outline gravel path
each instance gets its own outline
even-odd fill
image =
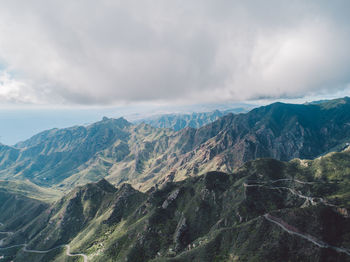
[[[267,220],[277,225],[285,231],[289,233],[300,237],[309,241],[321,248],[330,248],[340,253],[344,253],[350,256],[350,251],[344,248],[340,247],[336,247],[328,244],[310,235],[301,232],[293,226],[289,225],[285,222],[284,221],[269,214],[265,214],[264,217]]]
[[[88,262],[88,259],[86,255],[82,253],[70,253],[70,245],[66,244],[60,245],[50,249],[46,250],[37,250],[27,249],[27,244],[19,244],[6,247],[1,247],[2,243],[3,245],[3,240],[7,238],[6,237],[0,240],[0,251],[3,250],[19,247],[22,247],[22,251],[27,253],[44,254],[48,253],[56,249],[65,247],[66,249],[65,255],[70,256],[70,257],[79,256],[83,257],[84,262]],[[15,233],[13,232],[4,232],[0,231],[0,233],[9,235],[13,235]],[[0,224],[3,225],[1,222]]]

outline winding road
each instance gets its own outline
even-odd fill
[[[15,245],[7,247],[0,247],[0,250],[10,249],[12,248],[19,247],[23,247],[22,250],[23,252],[30,253],[41,254],[45,254],[50,252],[56,249],[64,247],[66,248],[66,255],[72,257],[76,256],[80,256],[83,257],[84,262],[88,262],[88,259],[86,255],[82,253],[70,253],[70,245],[64,244],[65,245],[60,245],[50,249],[46,250],[35,250],[27,249],[27,244],[17,244],[19,245]]]
[[[60,245],[50,249],[46,250],[37,250],[27,249],[28,244],[16,244],[18,245],[14,245],[7,247],[0,247],[0,250],[0,251],[17,247],[22,247],[22,251],[27,253],[44,254],[48,253],[56,249],[64,247],[66,248],[66,250],[65,254],[70,257],[79,256],[83,257],[83,261],[86,262],[88,262],[88,256],[82,253],[70,253],[70,249],[71,249],[70,245],[66,244]],[[15,234],[12,232],[0,232],[0,233],[10,235]],[[5,238],[1,239],[0,242],[0,246],[1,246],[3,242],[4,239],[7,239]]]
[[[340,253],[344,253],[349,256],[350,256],[350,251],[344,248],[340,247],[336,247],[326,243],[310,235],[300,232],[299,230],[292,226],[287,224],[286,222],[267,213],[264,216],[265,219],[277,225],[285,231],[290,234],[292,234],[298,236],[311,242],[321,248],[330,248]]]
[[[306,196],[301,194],[302,193],[298,192],[294,189],[286,187],[275,187],[264,185],[267,183],[261,184],[248,184],[244,182],[243,185],[245,188],[248,187],[261,187],[269,189],[276,190],[281,189],[290,191],[292,194],[304,199],[312,205],[315,205],[317,200],[325,205],[334,207],[338,207],[337,206],[329,203],[325,200],[323,198]],[[292,180],[290,181],[295,181],[302,184],[309,184],[314,182],[305,182],[297,180],[287,179],[277,179],[279,180],[269,181],[270,184],[275,183],[279,181],[287,181]]]
[[[302,181],[297,179],[276,179],[278,180],[274,180],[269,183],[274,183],[282,181],[291,181],[296,182],[302,184],[315,184],[315,182]]]
[[[0,232],[1,234],[5,234],[8,236],[7,237],[0,239],[0,252],[2,250],[4,250],[18,247],[22,247],[22,251],[27,253],[44,254],[48,253],[56,249],[64,247],[66,248],[66,250],[65,254],[70,257],[79,256],[83,257],[83,261],[86,262],[88,262],[88,256],[82,253],[70,253],[70,249],[71,249],[70,245],[66,244],[63,244],[47,250],[35,250],[27,249],[27,244],[19,244],[6,247],[1,247],[3,245],[3,241],[9,236],[14,234],[14,232],[6,231],[7,232],[1,231]],[[4,224],[0,222],[0,226],[3,226]]]
[[[317,246],[321,248],[329,248],[334,250],[340,253],[344,253],[350,257],[350,250],[340,247],[333,246],[308,234],[302,232],[296,228],[288,224],[281,219],[273,216],[268,213],[263,215],[266,220],[279,226],[283,230],[290,234],[295,235],[304,239],[311,242]],[[287,190],[292,193],[292,194],[304,199],[309,202],[313,205],[317,204],[317,200],[322,203],[329,206],[336,207],[338,206],[329,203],[325,200],[323,198],[306,196],[302,194],[294,189],[286,187],[275,187],[265,185],[268,183],[272,184],[281,181],[293,181],[302,184],[312,184],[315,182],[304,182],[299,180],[293,179],[279,179],[277,180],[269,181],[262,184],[251,184],[243,183],[243,187],[263,187],[268,189],[277,190],[281,189],[283,190]],[[248,182],[253,182],[252,180]]]
[[[9,231],[5,232],[4,231],[0,231],[1,234],[5,234],[9,236],[14,234],[14,233]],[[4,239],[8,238],[6,237],[2,239],[0,239],[0,248],[3,244]]]
[[[76,256],[82,256],[84,260],[84,262],[88,262],[88,259],[86,255],[82,253],[78,253],[74,254],[70,253],[70,246],[68,245],[66,245],[66,255],[71,257]]]
[[[247,182],[256,183],[265,183],[263,184],[270,183],[276,183],[282,181],[289,181],[296,182],[300,184],[307,184],[311,185],[312,184],[316,184],[317,182],[302,181],[297,179],[286,178],[280,179],[267,181],[251,180]]]

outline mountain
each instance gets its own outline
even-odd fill
[[[104,118],[103,120],[87,127],[79,126],[63,129],[54,129],[42,132],[26,141],[17,144],[13,147],[4,146],[0,146],[1,158],[0,167],[4,168],[0,171],[1,177],[8,178],[11,174],[18,178],[27,178],[39,185],[52,185],[77,172],[77,168],[91,159],[99,152],[113,146],[116,140],[123,142],[128,140],[129,133],[127,131],[131,124],[124,119],[110,119]]]
[[[141,123],[145,123],[158,128],[169,128],[178,131],[184,128],[188,127],[195,128],[199,128],[212,122],[227,114],[232,113],[242,113],[247,111],[242,108],[236,108],[229,110],[221,111],[217,110],[210,112],[195,112],[191,114],[166,114],[154,116],[136,121],[134,122],[137,124]]]
[[[4,247],[25,242],[28,244],[7,250],[9,256],[16,257],[14,261],[65,261],[67,252],[71,249],[79,256],[85,256],[88,261],[221,261],[350,261],[350,218],[349,214],[350,202],[350,149],[339,153],[331,153],[314,160],[303,160],[295,159],[289,162],[283,162],[272,159],[261,159],[248,162],[234,173],[211,172],[177,182],[168,182],[159,188],[156,186],[146,192],[136,191],[128,183],[116,188],[105,180],[77,187],[59,201],[51,205],[30,222],[3,240]],[[6,250],[0,248],[0,254]]]
[[[49,204],[44,202],[14,193],[9,190],[5,188],[0,188],[0,224],[1,228],[0,233],[4,231],[15,230],[22,228],[32,221],[35,218],[49,207]]]
[[[27,181],[13,180],[0,180],[0,190],[2,190],[15,195],[23,196],[34,199],[42,201],[49,203],[53,202],[57,200],[62,196],[63,192],[51,188],[47,188],[41,187],[33,183],[28,180]]]
[[[324,104],[314,105],[299,105],[276,103],[255,109],[246,114],[234,115],[229,115],[222,118],[217,121],[202,128],[195,132],[195,136],[203,136],[199,133],[210,133],[212,129],[219,129],[211,139],[209,139],[197,148],[196,154],[209,154],[217,158],[219,155],[225,161],[226,169],[231,171],[234,166],[242,164],[247,161],[261,157],[272,157],[281,160],[289,160],[297,157],[310,159],[329,151],[349,140],[349,131],[350,117],[347,115],[350,110],[350,98],[345,98],[338,101],[337,106],[330,107]]]
[[[316,104],[291,104],[277,103],[257,108],[245,114],[228,114],[209,124],[197,129],[188,127],[176,132],[170,129],[156,128],[146,124],[133,125],[124,119],[111,119],[107,118],[88,126],[79,126],[63,129],[55,129],[43,132],[12,147],[0,145],[0,178],[8,180],[26,179],[40,186],[51,186],[64,191],[89,182],[95,182],[104,178],[116,185],[126,182],[133,184],[135,188],[146,191],[156,184],[160,185],[170,181],[176,181],[215,170],[229,173],[242,166],[245,162],[262,157],[269,157],[285,161],[295,158],[312,159],[331,151],[340,150],[350,141],[350,101],[348,97]]]

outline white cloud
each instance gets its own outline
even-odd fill
[[[4,71],[0,72],[0,102],[3,103],[19,103],[23,104],[32,103],[38,103],[40,102],[36,100],[36,96],[32,92],[25,83],[17,80],[12,77],[11,76],[8,72]]]
[[[350,83],[350,53],[346,51],[350,45],[350,24],[347,12],[350,6],[348,1],[305,1],[244,1],[162,1],[158,0],[130,1],[91,0],[62,2],[57,0],[49,1],[40,0],[26,1],[11,0],[0,3],[0,62],[6,65],[7,72],[16,72],[12,77],[7,76],[6,84],[0,85],[0,101],[10,103],[87,104],[114,104],[124,102],[151,101],[186,101],[193,102],[254,99],[260,97],[285,97],[304,96],[323,91],[336,92]]]

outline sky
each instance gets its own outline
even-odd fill
[[[0,118],[7,131],[0,127],[0,141],[11,143],[37,130],[39,126],[25,125],[32,132],[25,132],[23,119],[36,119],[44,122],[42,128],[54,127],[52,121],[61,126],[95,120],[103,114],[118,116],[126,112],[136,114],[135,108],[142,112],[149,107],[176,106],[196,104],[221,104],[245,102],[258,104],[264,101],[302,101],[350,95],[350,15],[350,0],[268,0],[246,0],[242,1],[222,0],[175,0],[171,1],[155,0],[122,1],[114,0],[75,0],[71,1],[45,0],[5,0],[0,2]],[[20,130],[24,135],[6,139],[14,130]]]
[[[0,106],[42,105],[73,106],[107,106],[143,103],[166,103],[170,104],[239,101],[272,98],[296,98],[342,91],[348,93],[350,81],[350,28],[350,1],[298,0],[247,0],[243,1],[221,0],[164,1],[160,0],[127,1],[107,0],[94,1],[89,0],[60,1],[56,0],[4,1],[0,5]]]

